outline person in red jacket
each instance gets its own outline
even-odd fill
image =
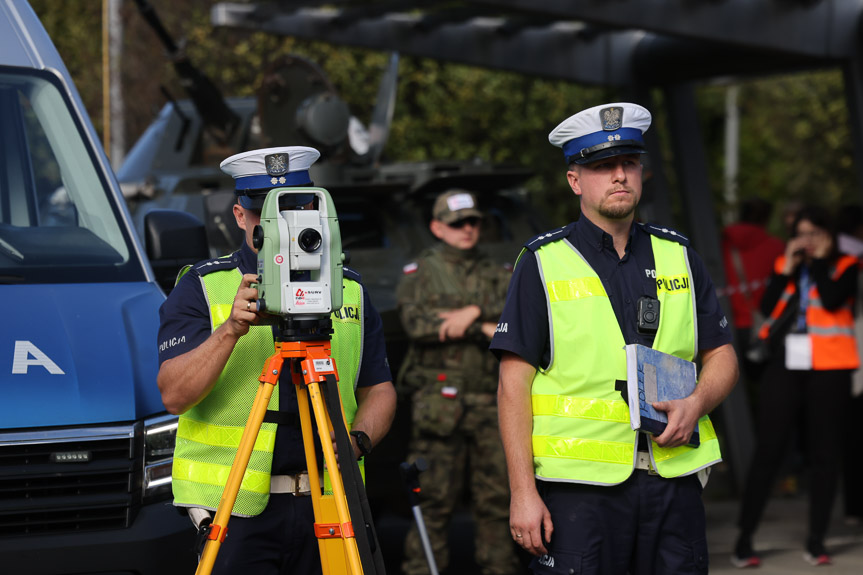
[[[757,330],[760,326],[753,324],[765,288],[773,270],[774,261],[785,251],[785,242],[768,233],[766,227],[770,219],[773,207],[772,203],[763,199],[755,198],[742,201],[740,205],[740,222],[725,227],[722,233],[722,253],[727,282],[726,292],[730,300],[733,324],[736,331],[738,345],[745,347],[749,341],[753,330]],[[744,374],[750,383],[754,383],[760,374],[760,366],[746,359],[745,349],[741,349],[737,355],[741,358]]]

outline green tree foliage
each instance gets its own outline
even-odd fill
[[[602,101],[602,90],[511,73],[484,69],[420,58],[402,57],[400,61],[398,94],[393,122],[384,155],[386,161],[473,160],[530,167],[538,174],[528,185],[541,205],[564,221],[577,214],[577,203],[572,201],[564,177],[565,165],[560,151],[548,144],[547,133],[559,122],[579,109]],[[368,123],[375,104],[379,82],[388,58],[386,53],[335,46],[319,42],[210,27],[208,12],[193,15],[187,41],[189,55],[228,95],[253,95],[267,66],[285,54],[298,54],[316,62],[325,72],[356,116]],[[232,47],[215,59],[213,50],[219,46]],[[562,192],[548,195],[544,191]]]
[[[547,142],[548,131],[579,109],[621,97],[609,90],[419,58],[402,57],[394,122],[384,154],[385,160],[480,160],[529,167],[538,174],[528,186],[555,224],[573,218],[578,210],[565,181],[562,153]],[[765,196],[781,205],[790,200],[834,205],[858,199],[859,193],[852,163],[851,142],[841,74],[835,70],[781,76],[741,82],[741,112],[739,197]],[[368,123],[388,54],[234,29],[213,29],[209,11],[215,0],[180,2],[150,0],[169,32],[184,43],[188,57],[229,96],[254,95],[267,66],[284,54],[297,54],[313,60],[324,70],[356,116]],[[132,144],[141,135],[165,101],[160,85],[178,99],[185,97],[164,50],[131,1],[125,1],[121,10],[124,24],[123,89],[125,96],[127,145]],[[32,5],[42,19],[72,73],[96,127],[101,130],[102,102],[101,2],[90,0],[32,0]],[[718,209],[724,208],[723,191],[725,87],[704,85],[697,91],[713,195]],[[654,113],[668,161],[672,150],[664,131],[666,112],[659,107]],[[666,166],[666,174],[673,186],[675,177]]]
[[[738,197],[742,199],[756,197],[771,199],[777,208],[773,228],[776,233],[784,233],[780,221],[781,209],[794,204],[815,203],[830,207],[859,201],[860,194],[853,162],[853,150],[842,75],[837,69],[777,77],[763,78],[739,84],[740,132]],[[717,206],[723,206],[724,130],[725,87],[708,87],[701,90],[699,99],[710,161],[712,189]]]
[[[97,129],[101,131],[102,111],[102,3],[91,0],[67,0],[60,2],[49,0],[29,0],[32,7],[39,17],[53,40],[75,82],[82,99]]]

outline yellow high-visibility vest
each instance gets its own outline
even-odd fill
[[[547,243],[536,250],[537,261],[546,291],[550,321],[551,359],[548,367],[537,371],[532,387],[533,426],[532,443],[536,477],[540,479],[612,486],[625,481],[633,471],[636,455],[636,432],[630,426],[628,407],[615,387],[615,381],[627,379],[625,341],[607,294],[599,277],[579,252],[565,239]],[[694,294],[685,245],[651,235],[657,278],[657,297],[660,302],[660,321],[653,348],[692,361],[696,354],[697,333]],[[700,447],[661,448],[652,443],[652,456],[657,472],[665,478],[690,474],[722,460],[716,435],[708,416],[699,420]]]
[[[218,505],[259,385],[258,378],[266,361],[275,351],[271,326],[251,326],[248,333],[239,339],[222,373],[211,391],[202,401],[180,416],[172,472],[172,483],[175,505],[215,510]],[[352,424],[357,408],[354,392],[360,368],[363,332],[363,300],[362,285],[346,277],[343,281],[343,307],[331,315],[334,331],[331,350],[339,375],[339,390],[348,427]],[[263,422],[256,441],[232,513],[239,516],[255,516],[263,511],[269,499],[270,479],[277,424]],[[211,325],[213,332],[228,319],[242,275],[236,267],[203,274],[201,279],[210,307]],[[279,386],[275,385],[268,409],[279,410]]]

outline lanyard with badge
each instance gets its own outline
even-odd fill
[[[810,298],[810,290],[812,283],[808,266],[802,265],[798,287],[800,296],[799,310],[794,328],[785,338],[785,367],[789,370],[812,370],[812,352],[811,339],[807,333],[806,314]]]

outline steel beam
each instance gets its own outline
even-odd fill
[[[455,18],[458,14],[471,15],[477,11],[359,12],[355,9],[321,8],[283,9],[270,5],[221,3],[214,6],[211,19],[215,25],[251,29],[276,34],[386,51],[395,50],[403,54],[576,82],[591,85],[622,86],[645,83],[652,85],[693,81],[720,76],[791,72],[803,69],[836,65],[837,59],[833,57],[770,51],[709,40],[684,40],[637,30],[611,30],[575,20],[554,20],[555,15],[534,14],[500,15],[489,7],[488,17]],[[553,8],[555,2],[537,2],[537,10]],[[626,0],[609,0],[612,5]]]
[[[703,143],[703,137],[699,126],[693,86],[687,84],[670,86],[665,89],[669,123],[680,192],[686,209],[691,241],[704,262],[716,287],[726,285],[719,241],[720,235],[709,187],[706,158]],[[737,487],[742,487],[750,463],[754,435],[750,409],[743,385],[737,385],[720,406],[721,428],[728,447],[726,452]],[[727,314],[731,311],[726,297],[722,303]]]
[[[472,0],[473,3],[486,4],[491,11],[514,10],[547,15],[558,19],[579,20],[614,29],[639,29],[659,35],[676,37],[814,57],[836,58],[846,55],[853,47],[857,17],[863,7],[863,0],[604,0]]]
[[[663,225],[673,225],[673,216],[671,206],[671,193],[665,168],[666,162],[663,156],[658,135],[661,128],[657,126],[655,114],[656,108],[652,92],[646,85],[639,85],[625,93],[626,100],[641,104],[655,115],[653,123],[644,135],[646,145],[648,153],[642,160],[645,165],[643,173],[644,180],[642,196],[638,209],[638,218],[642,221]]]
[[[857,185],[859,201],[863,204],[863,163],[863,38],[858,36],[853,53],[845,62],[842,68],[850,126],[850,130],[853,146],[853,155],[857,176]]]
[[[622,85],[628,83],[633,76],[630,64],[634,48],[645,34],[638,31],[617,31],[598,34],[581,23],[573,22],[557,22],[545,27],[528,27],[511,34],[504,18],[474,18],[459,22],[443,22],[426,29],[424,14],[396,13],[377,18],[344,22],[338,9],[305,9],[287,12],[258,5],[222,3],[214,6],[210,16],[214,25],[244,28],[282,35],[319,40],[335,44],[382,50],[394,50],[403,54],[432,58],[488,68],[505,70],[596,85]]]

